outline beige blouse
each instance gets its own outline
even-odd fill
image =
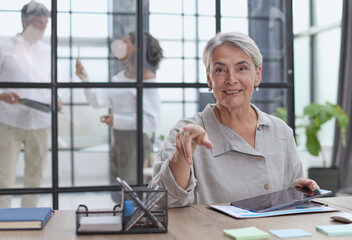
[[[284,121],[261,111],[252,104],[258,115],[258,121],[255,139],[255,149],[232,130],[218,121],[212,111],[213,105],[209,104],[203,111],[190,118],[180,120],[170,132],[161,151],[157,155],[154,161],[153,172],[153,178],[149,186],[153,187],[158,186],[168,188],[168,207],[179,207],[197,203],[202,204],[226,203],[287,188],[293,185],[295,180],[303,175],[302,166],[297,154],[293,132]],[[191,169],[191,178],[186,191],[178,186],[169,167],[169,160],[175,148],[175,136],[185,125],[191,123],[199,125],[205,129],[210,140],[214,146],[211,150],[199,145],[193,156],[194,163]]]

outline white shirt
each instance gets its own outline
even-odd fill
[[[227,203],[284,189],[293,186],[295,180],[303,175],[302,167],[297,152],[292,129],[280,119],[265,113],[252,105],[257,112],[258,118],[255,140],[255,149],[231,129],[219,122],[212,111],[212,105],[207,105],[204,111],[191,118],[180,120],[170,132],[161,151],[154,160],[153,178],[150,184],[151,188],[157,185],[168,189],[168,201],[169,207],[177,207],[184,206],[194,203],[204,204]],[[197,146],[193,156],[193,165],[191,169],[191,176],[189,184],[186,190],[178,186],[169,167],[169,161],[175,149],[175,135],[182,130],[185,125],[190,123],[197,124],[205,129],[210,140],[214,145],[212,149],[207,149],[203,146]]]
[[[113,129],[122,130],[135,130],[137,125],[136,100],[137,89],[131,88],[119,88],[93,89],[89,88],[84,90],[86,98],[90,105],[96,108],[104,108],[102,107],[112,108],[113,116]],[[160,96],[158,88],[145,88],[143,91],[143,133],[151,133],[155,131],[160,121]],[[112,78],[112,82],[122,82],[133,83],[137,80],[128,78],[125,75],[123,70]],[[149,79],[143,81],[156,82],[156,79]]]
[[[50,83],[50,74],[51,70],[50,65],[51,61],[50,60],[50,46],[42,41],[39,41],[31,45],[27,42],[18,34],[17,36],[4,39],[0,42],[0,82],[29,82]],[[26,129],[38,129],[47,127],[51,125],[51,114],[30,108],[21,104],[10,104],[0,101],[0,122],[15,127]],[[36,89],[28,88],[26,89],[14,88],[12,89],[0,89],[0,94],[3,92],[15,92],[20,95],[21,98],[26,98],[44,103],[51,104],[51,94],[50,89]]]

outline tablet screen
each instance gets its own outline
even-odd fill
[[[332,192],[328,190],[321,189],[317,189],[313,191],[305,188],[301,189],[292,187],[287,189],[258,196],[237,201],[231,203],[231,205],[240,208],[258,212],[270,211],[273,210],[289,206],[304,202],[311,199],[323,196],[330,195]]]

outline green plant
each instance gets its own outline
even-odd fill
[[[306,147],[309,153],[314,156],[318,156],[320,151],[322,151],[321,145],[318,136],[318,134],[321,129],[322,125],[332,119],[336,119],[338,125],[341,131],[342,145],[346,147],[346,129],[349,122],[349,117],[342,109],[339,105],[333,104],[327,102],[324,104],[320,104],[312,103],[308,105],[304,108],[304,114],[300,118],[306,119],[305,123],[297,126],[296,128],[304,128],[306,135]],[[287,108],[277,108],[275,115],[282,119],[287,121]],[[323,156],[323,165],[326,166],[326,161]]]
[[[342,109],[339,105],[335,105],[327,102],[323,105],[314,103],[310,104],[304,108],[304,115],[309,118],[308,124],[305,126],[307,139],[306,146],[310,154],[315,155],[313,156],[318,156],[321,150],[321,146],[320,142],[318,138],[318,133],[321,129],[322,125],[333,118],[335,118],[339,127],[341,131],[342,145],[346,147],[346,129],[349,122],[349,117]]]

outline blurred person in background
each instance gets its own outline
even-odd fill
[[[24,158],[24,165],[23,186],[26,188],[33,188],[40,187],[43,176],[43,170],[45,166],[50,140],[50,136],[51,116],[50,111],[39,110],[22,104],[24,99],[28,99],[51,105],[51,94],[50,89],[12,88],[14,89],[0,89],[0,133],[2,137],[0,139],[0,188],[15,188],[16,167],[21,149],[23,146]],[[51,73],[50,60],[51,53],[50,49],[50,45],[42,41],[47,25],[50,14],[49,10],[42,4],[35,1],[32,1],[22,7],[21,16],[23,28],[22,32],[15,36],[4,39],[0,42],[0,82],[25,83],[50,83],[50,77]],[[21,207],[36,207],[39,197],[38,193],[29,195],[23,195],[21,203]],[[10,207],[12,195],[0,195],[0,207]],[[58,98],[58,106],[61,107],[62,102]]]
[[[137,134],[136,129],[137,123],[136,100],[137,102],[136,89],[132,88],[112,88],[108,89],[85,89],[84,92],[88,102],[93,108],[111,108],[112,114],[101,116],[101,121],[111,127],[114,137],[111,151],[110,164],[110,184],[117,184],[116,177],[120,178],[131,184],[137,184]],[[136,33],[130,32],[121,40],[115,39],[111,45],[111,50],[118,61],[124,63],[124,70],[120,72],[112,78],[112,82],[116,82],[135,83],[137,76],[136,62],[137,58],[136,48]],[[144,161],[148,160],[152,151],[152,144],[150,136],[158,127],[160,120],[160,98],[158,89],[154,88],[144,88],[143,93],[143,141]],[[152,83],[157,82],[156,71],[159,67],[160,62],[163,57],[163,52],[158,40],[153,37],[149,32],[143,31],[143,81]],[[77,59],[76,68],[76,75],[83,81],[88,81],[88,76],[80,60],[81,59]],[[115,202],[119,202],[119,196],[113,194],[112,197]]]

